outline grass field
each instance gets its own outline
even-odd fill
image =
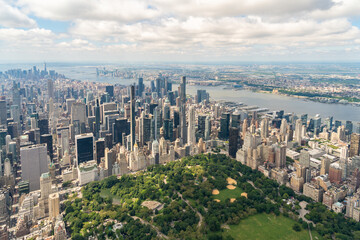
[[[110,193],[110,189],[102,189],[100,193],[100,196],[103,198],[107,197],[111,197],[113,201],[113,204],[120,204],[120,200],[117,196],[113,195]]]
[[[217,195],[213,195],[214,200],[215,199],[218,199],[223,202],[224,201],[228,198],[236,198],[241,196],[241,193],[243,193],[243,190],[239,189],[241,188],[235,187],[237,188],[232,190],[228,189],[221,190],[219,194]]]
[[[272,214],[258,214],[241,221],[238,225],[231,225],[229,230],[224,230],[231,235],[235,240],[241,240],[245,239],[260,240],[266,239],[267,240],[306,240],[311,239],[307,230],[302,230],[299,232],[293,231],[292,226],[294,225],[295,221],[289,218],[282,216],[276,216]],[[314,240],[320,239],[319,235],[316,232],[312,231],[312,236]]]

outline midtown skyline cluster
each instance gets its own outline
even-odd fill
[[[333,210],[342,221],[339,233],[353,236],[360,220],[360,127],[359,122],[335,118],[330,114],[326,116],[302,114],[280,110],[272,111],[266,108],[235,102],[213,100],[203,84],[208,82],[199,81],[200,88],[193,94],[188,94],[189,82],[186,76],[163,74],[159,72],[157,76],[147,75],[134,79],[138,74],[97,69],[97,75],[125,74],[135,80],[134,84],[127,85],[75,80],[49,68],[44,64],[43,68],[11,69],[0,74],[2,82],[0,92],[0,230],[1,239],[45,237],[57,239],[79,239],[126,236],[135,238],[136,234],[146,234],[146,228],[155,230],[150,238],[184,237],[197,238],[201,235],[219,234],[222,222],[237,227],[240,220],[263,213],[280,215],[295,221],[302,224],[289,230],[291,234],[304,230],[302,234],[314,234],[307,230],[317,224],[314,231],[323,236],[332,235],[330,226],[322,227],[306,205],[322,207],[327,215]],[[139,232],[135,233],[130,230],[137,223]],[[219,217],[217,208],[222,210],[226,217]],[[106,225],[109,231],[100,230]],[[140,220],[135,224],[129,219]],[[140,179],[135,185],[133,178]],[[197,77],[193,75],[192,85]],[[221,172],[218,168],[228,169]]]
[[[107,0],[47,2],[35,0],[20,0],[16,1],[0,0],[0,44],[1,62],[32,61],[82,61],[93,59],[104,61],[167,61],[171,60],[182,61],[322,61],[359,61],[359,41],[360,37],[359,22],[359,5],[356,0],[309,0],[302,2],[290,2],[281,0],[265,1],[209,1],[175,1],[171,3],[159,0],[145,1],[115,1]]]

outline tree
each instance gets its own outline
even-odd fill
[[[299,224],[297,223],[295,223],[292,228],[293,228],[293,230],[297,232],[301,231],[301,228]]]

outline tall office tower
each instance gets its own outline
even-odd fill
[[[281,121],[280,130],[280,134],[281,136],[285,136],[287,132],[288,124],[287,125],[287,120],[283,118]]]
[[[163,127],[164,139],[167,140],[173,141],[173,135],[174,137],[173,129],[174,131],[173,126],[173,121],[169,119],[164,119],[163,123]]]
[[[86,106],[84,103],[78,102],[76,102],[72,104],[71,111],[71,123],[73,123],[77,121],[81,124],[79,125],[85,124],[87,120],[86,115]]]
[[[48,119],[39,119],[38,122],[38,127],[40,130],[40,135],[49,134],[49,123]]]
[[[220,123],[220,127],[219,138],[223,140],[227,140],[229,136],[230,118],[230,113],[223,113],[221,116]]]
[[[96,99],[96,104],[94,108],[95,118],[95,134],[96,138],[99,138],[100,124],[100,110],[99,99]]]
[[[360,155],[360,134],[354,133],[351,134],[350,147],[349,156],[351,157],[355,156]]]
[[[11,105],[10,110],[11,118],[13,118],[14,122],[18,123],[19,125],[20,123],[20,107],[17,105]]]
[[[57,216],[60,214],[60,204],[59,193],[54,193],[50,195],[49,196],[49,219],[53,219],[58,217]],[[55,232],[59,232],[59,229],[56,229]],[[64,239],[66,239],[65,237]]]
[[[123,134],[127,135],[130,134],[130,125],[127,119],[125,118],[118,118],[120,119],[116,119],[114,125],[114,140],[115,144],[118,143],[119,143],[122,145],[126,144],[124,143],[122,137],[123,139]]]
[[[205,140],[209,140],[211,135],[211,126],[212,128],[211,123],[210,116],[207,116],[205,122],[205,129],[204,136]]]
[[[338,127],[340,127],[342,125],[341,121],[337,120],[335,120],[334,129],[334,131],[337,131]]]
[[[20,91],[18,87],[18,86],[14,80],[13,84],[12,93],[12,105],[17,105],[20,109],[21,103]]]
[[[186,78],[184,75],[181,80],[180,89],[180,134],[181,140],[183,144],[187,142],[187,137],[186,118]]]
[[[48,172],[48,163],[47,148],[45,144],[40,145],[36,145],[25,147],[20,148],[20,154],[22,174],[22,181],[29,181],[30,185],[30,191],[39,190],[40,188],[40,178],[41,174]]]
[[[275,163],[276,167],[280,168],[284,168],[286,165],[286,146],[284,145],[280,145],[275,148]]]
[[[298,141],[299,145],[301,145],[302,139],[302,125],[303,123],[301,119],[297,119],[299,120],[296,120],[295,131],[295,137],[294,137],[297,143]]]
[[[50,98],[54,98],[54,85],[52,80],[50,79],[47,80],[48,96],[49,100]]]
[[[139,139],[140,141],[140,145],[143,146],[147,143],[145,142],[149,142],[151,138],[151,118],[145,116],[145,115],[144,111],[140,120],[140,135]]]
[[[248,127],[248,120],[246,119],[244,119],[242,126],[242,137],[244,140]]]
[[[319,133],[321,125],[321,119],[319,115],[317,114],[313,120],[313,128],[314,134],[318,135],[317,134]]]
[[[47,200],[51,192],[52,182],[49,172],[47,172],[42,174],[41,173],[40,180],[40,185],[41,195],[41,199],[45,199]]]
[[[107,92],[110,97],[114,97],[114,86],[112,85],[108,85],[110,86],[106,86],[106,94]]]
[[[97,164],[100,164],[101,160],[101,158],[105,156],[105,139],[103,138],[98,139],[95,143],[95,148],[96,160]]]
[[[0,151],[4,145],[5,147],[6,145],[6,137],[7,133],[6,129],[0,129]]]
[[[333,126],[333,117],[329,117],[325,119],[325,123],[327,128],[330,130],[332,130]]]
[[[73,98],[69,98],[67,99],[66,100],[66,109],[69,115],[70,113],[71,115],[71,108],[73,103],[75,103],[75,99]]]
[[[309,152],[305,150],[301,150],[300,153],[299,162],[301,166],[309,168],[310,166],[310,156]]]
[[[116,161],[116,150],[114,149],[110,149],[110,151],[107,147],[105,150],[105,168],[107,169],[107,173],[106,176],[111,176],[112,174],[112,167],[113,165]]]
[[[308,115],[306,114],[302,114],[301,117],[302,124],[306,126],[307,125]]]
[[[346,141],[345,126],[341,126],[337,128],[338,139],[342,141]]]
[[[233,114],[232,112],[231,119],[231,127],[240,128],[240,123],[241,117],[240,112],[236,111]]]
[[[156,90],[154,81],[152,80],[150,84],[151,92],[155,92],[155,90]]]
[[[206,118],[208,116],[204,115],[198,115],[198,126],[197,124],[198,128],[197,135],[198,141],[201,138],[205,139],[205,134]]]
[[[268,118],[264,118],[264,120],[263,118],[260,124],[261,133],[261,137],[264,139],[269,137],[269,120]]]
[[[136,124],[135,119],[135,89],[134,85],[131,86],[130,97],[130,122],[131,128],[130,132],[131,136],[131,149],[133,152],[133,148],[135,143],[136,138],[135,137],[135,128]]]
[[[238,143],[239,133],[239,129],[234,127],[230,127],[229,134],[229,155],[234,158],[236,157],[236,153],[238,149]]]
[[[353,125],[352,121],[346,121],[345,127],[346,131],[346,135],[351,135],[353,131]]]
[[[44,134],[40,136],[40,142],[41,144],[45,144],[47,145],[47,149],[48,155],[49,155],[51,160],[53,159],[53,148],[52,135],[50,134]]]
[[[138,80],[138,96],[140,96],[141,98],[143,91],[144,93],[144,88],[145,88],[144,86],[143,79],[141,76]]]
[[[331,163],[329,158],[323,158],[321,162],[320,175],[324,175],[329,173],[329,171],[330,163]]]
[[[196,103],[200,103],[206,100],[208,100],[209,95],[207,94],[206,90],[197,90],[196,101]]]
[[[6,101],[4,100],[0,100],[0,125],[5,125],[7,121],[7,110]]]
[[[190,106],[189,108],[188,121],[188,143],[189,145],[194,144],[196,143],[195,126],[195,111],[194,106]]]
[[[88,134],[77,135],[76,134],[75,139],[76,159],[77,165],[78,167],[80,163],[87,162],[93,160],[94,160],[94,138],[92,133],[88,133]]]

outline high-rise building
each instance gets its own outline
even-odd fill
[[[38,127],[40,130],[40,135],[49,134],[49,123],[48,119],[39,119],[38,122]]]
[[[47,200],[51,192],[52,182],[49,172],[48,172],[41,174],[40,179],[40,185],[41,195],[41,199]]]
[[[135,133],[136,122],[135,121],[135,88],[132,84],[130,92],[130,123],[131,127],[130,131],[131,137],[131,149],[132,151],[135,143],[136,138]]]
[[[229,131],[229,155],[234,158],[236,157],[236,153],[238,149],[239,130],[238,128],[232,127],[231,127]]]
[[[284,168],[286,165],[286,146],[284,145],[280,145],[275,148],[275,163],[276,167],[280,168]]]
[[[195,126],[195,110],[194,106],[190,106],[189,108],[188,121],[188,141],[189,145],[194,144],[196,143]]]
[[[101,158],[105,156],[105,142],[104,138],[102,138],[98,139],[95,143],[96,157],[96,161],[98,165],[101,161]]]
[[[58,193],[54,193],[49,196],[49,218],[52,219],[57,217],[60,213],[60,202],[59,195]]]
[[[0,125],[5,125],[7,121],[7,110],[6,101],[4,100],[0,100]]]
[[[54,98],[54,84],[52,80],[50,79],[48,79],[47,82],[48,98],[51,99],[49,98]]]
[[[302,138],[302,127],[303,121],[301,119],[297,119],[299,120],[296,120],[295,131],[295,137],[294,137],[297,143],[298,142],[301,146]]]
[[[106,87],[106,94],[107,92],[109,96],[112,97],[114,96],[114,86],[113,85],[109,85],[107,86]]]
[[[310,156],[309,152],[305,150],[301,150],[300,152],[299,161],[300,165],[304,167],[309,168],[310,166]]]
[[[354,133],[352,133],[351,136],[350,143],[350,147],[349,156],[351,157],[355,156],[360,155],[360,134]]]
[[[41,174],[48,172],[48,166],[49,162],[48,161],[47,148],[45,144],[41,144],[39,145],[35,145],[27,147],[22,147],[20,150],[20,154],[22,174],[22,181],[29,181],[30,185],[30,191],[39,190],[40,188],[40,178]]]
[[[260,124],[261,134],[262,139],[263,138],[268,138],[269,136],[269,120],[268,118],[264,118],[264,120],[263,118]]]
[[[126,118],[118,118],[120,119],[116,119],[114,125],[114,140],[115,144],[118,143],[123,144],[121,145],[125,144],[123,141],[123,135],[125,135],[125,136],[130,134],[130,124]]]
[[[230,118],[230,113],[223,113],[221,116],[220,123],[220,127],[219,138],[225,140],[227,140],[229,137]]]
[[[180,134],[182,143],[186,143],[187,141],[187,137],[186,118],[186,78],[184,75],[181,80],[180,89]]]
[[[47,150],[48,154],[50,157],[50,159],[53,159],[53,148],[52,135],[50,134],[44,134],[40,136],[40,143],[43,144],[45,143],[47,146]]]
[[[75,138],[76,159],[77,165],[84,162],[88,162],[89,161],[94,160],[94,138],[92,133],[87,133],[89,134],[86,134],[76,135]]]
[[[144,88],[143,79],[141,76],[138,80],[138,96],[140,96],[141,97],[145,87]]]

